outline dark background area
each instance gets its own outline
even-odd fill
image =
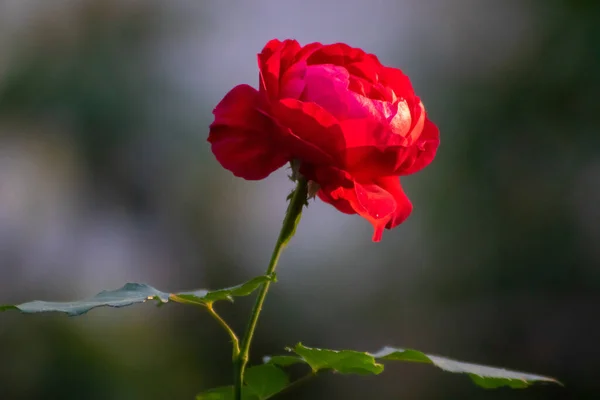
[[[416,210],[407,222],[372,244],[370,224],[356,216],[347,216],[318,201],[310,206],[280,264],[277,283],[269,296],[252,351],[252,363],[300,341],[309,346],[375,351],[386,345],[412,348],[449,357],[558,377],[567,387],[537,386],[523,391],[479,389],[466,378],[419,365],[390,363],[379,377],[323,376],[285,397],[291,399],[595,399],[600,397],[600,268],[600,73],[600,1],[538,0],[322,1],[87,1],[0,0],[0,303],[17,303],[34,299],[72,300],[122,286],[126,281],[145,282],[165,291],[225,287],[263,273],[285,212],[285,198],[292,187],[283,169],[262,182],[245,182],[219,167],[206,141],[213,106],[237,83],[258,84],[255,55],[269,39],[293,37],[302,43],[342,41],[378,55],[384,63],[403,69],[411,78],[432,119],[440,127],[442,143],[435,161],[425,171],[402,180]],[[189,399],[202,390],[231,383],[230,348],[227,338],[206,312],[174,304],[158,308],[148,304],[124,309],[97,309],[84,316],[0,314],[0,399]],[[251,298],[216,307],[241,332],[251,305]]]

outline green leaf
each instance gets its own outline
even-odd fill
[[[234,386],[226,386],[208,390],[196,396],[196,400],[234,400]],[[244,387],[242,393],[242,400],[258,400],[257,396],[248,392]]]
[[[334,350],[311,348],[299,344],[287,351],[295,352],[300,358],[293,356],[283,356],[265,357],[264,363],[283,366],[291,365],[300,362],[306,363],[316,372],[323,369],[329,369],[346,374],[350,373],[357,374],[380,374],[385,367],[375,361],[393,360],[398,361],[424,363],[434,365],[441,369],[449,372],[466,374],[479,386],[490,389],[505,386],[513,388],[525,388],[535,383],[550,383],[562,385],[559,381],[553,378],[476,364],[462,362],[443,357],[426,354],[416,350],[387,347],[375,353],[366,353],[348,350],[338,351]]]
[[[221,387],[209,390],[197,395],[195,400],[233,400],[234,398],[233,386],[228,386],[224,387]]]
[[[293,349],[289,349],[297,354],[316,372],[323,369],[331,369],[337,372],[345,374],[359,374],[364,375],[373,374],[377,375],[383,371],[384,366],[376,362],[374,357],[368,353],[349,350],[339,350],[341,351],[305,347],[300,343]]]
[[[299,363],[306,363],[302,358],[295,356],[287,356],[265,356],[262,361],[266,364],[271,364],[280,366],[284,367],[292,365]]]
[[[27,302],[19,305],[11,306],[1,306],[0,311],[12,310],[16,309],[26,313],[55,312],[62,312],[72,316],[82,315],[92,309],[98,307],[106,306],[113,307],[123,307],[143,302],[154,299],[160,302],[167,302],[170,295],[145,284],[132,283],[128,283],[121,288],[111,291],[103,291],[91,298],[83,300],[70,302],[55,302],[37,301]]]
[[[177,302],[185,304],[205,305],[206,304],[221,300],[226,300],[233,301],[233,297],[247,296],[260,287],[264,282],[276,280],[275,276],[269,276],[265,275],[256,277],[242,284],[227,288],[211,291],[203,290],[199,290],[187,292],[183,292],[171,295],[170,299]]]
[[[257,396],[261,400],[263,400],[281,391],[288,385],[289,381],[288,377],[284,371],[274,365],[269,364],[265,364],[252,367],[247,369],[244,376],[246,387],[249,391]]]
[[[541,382],[562,384],[553,378],[486,366],[475,364],[462,362],[438,356],[425,354],[415,350],[386,347],[376,353],[372,354],[376,359],[425,363],[432,364],[448,372],[467,374],[478,385],[485,388],[496,388],[504,386],[508,386],[512,388],[525,388],[537,382]]]
[[[36,301],[28,302],[18,305],[0,305],[0,312],[12,310],[19,310],[24,313],[57,312],[65,313],[71,316],[76,316],[84,314],[94,308],[107,306],[112,307],[123,307],[156,299],[162,305],[170,300],[184,304],[205,305],[220,300],[230,300],[235,296],[244,296],[248,295],[258,288],[261,284],[269,280],[275,280],[270,276],[259,276],[245,283],[230,288],[211,291],[201,290],[171,294],[160,291],[146,284],[128,283],[119,289],[110,291],[103,291],[91,298],[72,302],[56,302]]]
[[[279,392],[287,386],[289,382],[287,375],[279,368],[273,365],[267,364],[251,367],[246,370],[244,376],[245,384],[242,388],[242,396],[243,400],[265,400]],[[234,400],[233,386],[226,386],[208,390],[196,396],[196,400]]]

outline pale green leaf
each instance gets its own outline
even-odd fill
[[[210,291],[202,290],[183,292],[172,294],[160,291],[146,284],[128,283],[118,290],[103,291],[93,297],[79,301],[65,302],[32,301],[17,305],[0,305],[0,311],[19,310],[24,313],[57,312],[65,313],[71,316],[81,315],[96,307],[123,307],[152,300],[156,300],[160,304],[164,304],[170,300],[184,304],[205,305],[220,300],[230,300],[234,297],[249,295],[263,283],[274,278],[269,276],[259,276],[243,284],[228,288]]]
[[[282,355],[278,356],[265,356],[262,361],[267,364],[271,364],[280,366],[284,367],[300,363],[306,363],[301,357],[295,356],[291,356]]]
[[[111,307],[123,307],[143,302],[154,299],[160,302],[167,302],[169,297],[168,293],[162,292],[146,284],[128,283],[119,289],[110,291],[103,291],[91,298],[78,301],[68,302],[58,302],[34,301],[12,306],[4,306],[0,307],[0,311],[13,310],[15,309],[25,313],[56,312],[62,312],[71,316],[75,316],[83,314],[94,308],[106,306]]]
[[[471,363],[462,362],[447,358],[433,355],[429,355],[415,350],[386,347],[378,352],[371,354],[377,359],[425,363],[434,365],[448,372],[467,374],[478,385],[485,388],[495,388],[506,386],[513,388],[525,388],[537,382],[542,382],[560,384],[557,380],[549,377],[514,371]]]

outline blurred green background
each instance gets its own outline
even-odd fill
[[[260,183],[238,180],[217,164],[206,141],[212,108],[233,85],[258,82],[255,55],[270,38],[297,38],[301,43],[342,41],[377,54],[383,62],[403,69],[411,78],[433,121],[441,128],[442,145],[432,166],[403,181],[416,210],[400,228],[385,233],[382,243],[371,243],[371,226],[359,217],[344,215],[317,201],[310,207],[280,264],[279,281],[269,296],[252,351],[252,362],[301,341],[309,346],[375,351],[384,345],[414,348],[455,358],[554,376],[566,383],[566,388],[541,386],[523,391],[478,389],[468,379],[425,366],[390,364],[380,377],[322,376],[285,398],[294,399],[600,399],[600,134],[600,1],[537,0],[322,1],[86,1],[0,0],[0,303],[16,303],[34,299],[71,300],[122,286],[126,281],[145,282],[166,291],[227,286],[260,274],[265,268],[283,216],[286,196],[292,188],[283,169]],[[176,305],[160,308],[146,305],[117,310],[95,310],[84,316],[0,314],[0,399],[190,399],[201,390],[231,383],[229,341],[213,320],[199,310]],[[234,305],[222,304],[218,310],[241,332],[252,301],[242,298]]]

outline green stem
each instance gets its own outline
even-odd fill
[[[213,308],[212,303],[207,303],[206,307],[209,313],[225,330],[229,335],[232,341],[233,353],[233,360],[235,361],[239,355],[240,351],[239,345],[239,341],[235,333],[231,327],[220,317]]]
[[[283,250],[294,234],[297,225],[301,216],[303,206],[306,204],[308,192],[307,180],[300,176],[297,181],[297,185],[291,196],[282,227],[270,260],[266,273],[266,275],[273,275],[277,265],[280,256]],[[244,372],[249,359],[249,353],[250,347],[260,313],[271,283],[271,281],[267,281],[262,286],[257,297],[255,304],[242,341],[240,352],[234,363],[234,392],[236,400],[242,400],[241,393],[244,380]]]

